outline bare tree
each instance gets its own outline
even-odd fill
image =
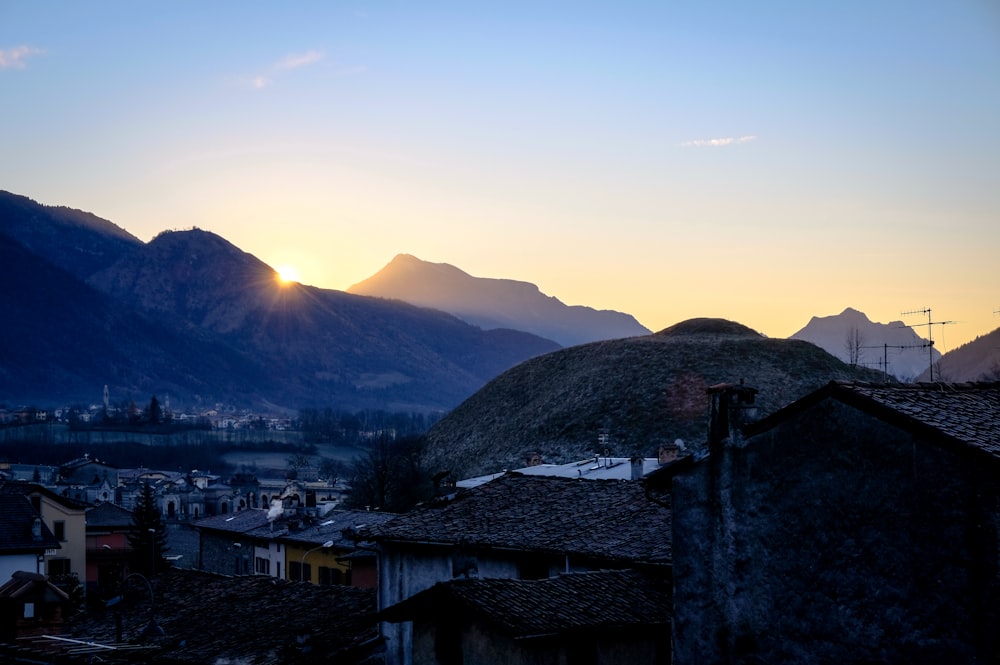
[[[847,332],[845,340],[845,346],[848,356],[848,361],[851,366],[857,366],[860,362],[863,352],[864,336],[859,327],[855,325],[850,328]]]

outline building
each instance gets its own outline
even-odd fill
[[[86,510],[86,574],[85,581],[88,594],[95,594],[97,598],[105,600],[117,594],[126,571],[131,553],[128,535],[132,528],[132,512],[112,503],[102,503]]]
[[[382,612],[381,618],[390,621],[410,621],[413,625],[413,662],[431,665],[458,665],[464,663],[505,663],[509,665],[534,665],[540,663],[592,663],[596,665],[654,663],[670,663],[670,582],[658,577],[647,577],[635,571],[599,571],[567,574],[541,580],[491,579],[456,579],[439,583]]]
[[[59,544],[59,548],[48,548],[44,553],[40,570],[30,569],[56,579],[65,578],[60,583],[71,578],[81,579],[85,574],[86,566],[86,531],[85,512],[86,504],[62,496],[38,484],[10,481],[0,484],[0,493],[19,494],[26,497],[36,514],[40,518]]]
[[[674,621],[675,662],[780,663],[817,662],[998,663],[1000,646],[995,626],[1000,625],[1000,384],[929,384],[893,386],[835,382],[754,423],[753,389],[732,385],[713,386],[708,454],[686,458],[648,482],[669,485],[673,501]]]
[[[459,491],[452,499],[422,507],[368,531],[365,535],[375,541],[379,563],[379,608],[383,611],[438,583],[458,578],[545,579],[564,573],[612,569],[635,569],[666,580],[671,571],[670,512],[668,497],[653,496],[640,482],[535,477],[510,473],[488,483]],[[387,663],[411,663],[412,622],[383,622],[382,631],[387,643]]]
[[[21,571],[43,574],[46,552],[57,552],[62,546],[34,508],[26,495],[20,492],[10,492],[0,491],[0,581],[6,581],[16,572]]]
[[[97,608],[68,622],[60,636],[41,636],[12,645],[0,645],[0,660],[31,663],[158,662],[180,665],[214,663],[241,663],[247,665],[333,663],[348,665],[376,662],[380,646],[375,615],[375,592],[343,586],[320,586],[280,580],[264,576],[228,576],[174,568],[157,575],[152,586],[138,585],[113,607]],[[163,636],[151,636],[149,628],[151,618],[162,630]]]
[[[202,570],[231,575],[264,575],[294,581],[309,581],[321,585],[354,585],[370,587],[375,565],[375,553],[362,547],[352,535],[393,519],[396,515],[364,511],[331,511],[320,519],[293,509],[286,512],[279,507],[271,510],[250,509],[227,515],[220,515],[200,520],[192,525],[199,534],[199,550],[197,567]]]

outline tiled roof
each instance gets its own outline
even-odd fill
[[[370,511],[335,510],[328,513],[324,516],[316,519],[315,523],[298,530],[289,531],[284,535],[283,540],[300,542],[311,545],[318,545],[333,540],[334,546],[349,549],[355,549],[355,540],[344,537],[343,532],[347,529],[355,529],[361,531],[386,523],[399,516],[395,514]]]
[[[86,511],[86,526],[89,528],[123,528],[130,527],[132,523],[132,512],[118,505],[109,502],[105,502],[95,507],[91,508]]]
[[[403,621],[433,617],[447,621],[456,614],[477,616],[496,626],[500,631],[515,638],[542,636],[582,630],[609,631],[619,628],[661,626],[669,623],[671,615],[671,597],[669,584],[663,580],[648,578],[634,571],[598,571],[570,574],[539,580],[493,579],[458,579],[440,583],[382,612],[380,617],[390,621]]]
[[[23,494],[17,492],[9,493],[0,491],[0,554],[7,553],[32,552],[60,547],[59,542],[44,523],[40,523],[41,533],[40,538],[34,539],[32,531],[35,520],[38,516],[27,497]]]
[[[377,637],[375,591],[338,585],[326,586],[280,580],[269,576],[231,577],[189,570],[171,569],[152,580],[156,620],[166,633],[156,660],[173,663],[242,663],[247,664],[343,662],[343,658]],[[110,610],[94,612],[69,626],[69,631],[74,638],[102,644],[115,642],[115,623]],[[128,642],[141,632],[149,617],[148,593],[144,585],[137,585],[119,605],[124,621],[123,637]],[[360,662],[349,657],[346,662]]]
[[[749,427],[747,433],[752,434],[765,430],[785,417],[788,412],[796,410],[799,404],[807,405],[831,396],[889,422],[918,434],[940,437],[973,450],[984,452],[994,459],[1000,460],[1000,383],[964,383],[958,384],[930,383],[891,385],[836,381]]]
[[[262,509],[248,509],[237,512],[207,517],[193,522],[192,526],[201,529],[208,529],[236,533],[244,533],[268,525],[267,511]]]
[[[369,536],[376,541],[402,541],[458,544],[461,540],[471,546],[506,548],[583,555],[610,560],[668,564],[671,560],[670,509],[646,497],[642,484],[630,481],[587,480],[523,476],[512,472],[490,482],[460,491],[446,504],[419,508],[370,531]]]
[[[334,541],[334,546],[349,549],[355,549],[355,540],[344,538],[343,531],[350,528],[372,527],[389,521],[398,516],[391,513],[360,511],[332,511],[323,517],[311,518],[311,523],[306,523],[300,518],[291,519],[279,518],[272,523],[267,517],[267,509],[249,509],[234,513],[209,517],[195,522],[194,527],[240,534],[248,537],[268,540],[278,538],[310,545],[320,545],[330,540]],[[294,522],[302,525],[294,529],[288,526]]]
[[[9,580],[0,585],[0,599],[12,599],[27,598],[49,602],[63,602],[68,600],[69,596],[62,590],[48,582],[48,578],[44,575],[23,571],[15,571]]]

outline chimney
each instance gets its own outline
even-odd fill
[[[542,459],[539,452],[534,451],[527,453],[526,458],[526,466],[528,467],[542,465]]]
[[[640,480],[643,476],[644,458],[640,455],[637,454],[631,458],[630,462],[631,464],[631,480]]]
[[[709,450],[725,445],[739,445],[742,439],[742,427],[755,420],[757,411],[755,400],[757,389],[745,386],[742,378],[739,384],[724,383],[712,386],[707,389],[710,401],[709,424]]]

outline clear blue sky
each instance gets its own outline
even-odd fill
[[[943,351],[1000,326],[1000,138],[1000,5],[995,0],[786,2],[246,2],[47,2],[0,0],[0,187],[46,204],[88,209],[147,241],[162,230],[196,227],[214,231],[275,267],[292,264],[306,283],[342,290],[374,273],[399,252],[455,265],[474,275],[529,280],[566,303],[626,311],[654,331],[694,316],[725,316],[776,338],[791,335],[815,315],[834,315],[850,305],[882,323],[900,319],[901,312],[931,306],[935,318],[962,321],[944,331]]]

